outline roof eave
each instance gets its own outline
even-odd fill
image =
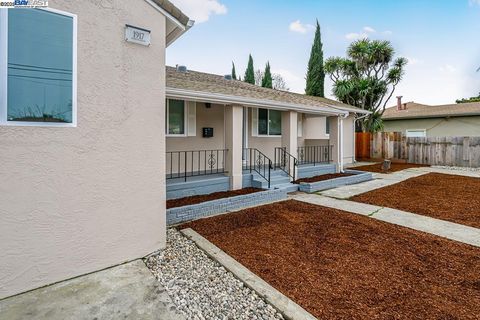
[[[214,93],[182,89],[170,87],[166,87],[166,94],[167,98],[186,99],[197,100],[205,102],[224,104],[238,104],[255,107],[273,108],[283,110],[293,110],[311,114],[338,115],[349,115],[348,111],[338,109],[333,107],[321,106],[316,107],[305,105],[282,102],[271,100],[259,99]]]
[[[410,120],[421,119],[440,118],[444,118],[463,117],[476,116],[480,116],[480,112],[476,113],[472,113],[458,114],[448,114],[428,115],[424,115],[417,116],[413,115],[411,116],[393,117],[389,117],[383,118],[381,119],[385,121],[394,120]]]

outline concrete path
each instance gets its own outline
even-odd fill
[[[0,301],[0,320],[33,319],[46,319],[50,320],[79,319],[146,319],[181,320],[185,318],[177,312],[167,293],[159,284],[141,260],[137,260],[132,262],[35,290],[9,298]]]
[[[350,201],[337,199],[314,194],[298,194],[291,196],[292,199],[345,211],[363,215],[379,220],[421,231],[429,233],[446,238],[475,246],[480,247],[480,229],[416,214],[399,210]]]

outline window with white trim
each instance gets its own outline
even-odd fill
[[[257,135],[273,136],[281,136],[281,121],[282,115],[281,111],[276,110],[264,109],[259,108],[257,116],[258,116],[258,123],[257,121],[258,128]]]
[[[166,136],[196,136],[196,103],[192,101],[188,101],[175,99],[167,99],[166,104]]]
[[[406,130],[406,136],[409,137],[426,137],[426,129],[415,129],[411,130]]]
[[[0,10],[0,123],[12,125],[55,126],[76,126],[76,40],[77,20],[76,15],[52,9],[16,9]]]

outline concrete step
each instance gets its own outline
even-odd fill
[[[285,183],[287,184],[282,184],[274,186],[273,188],[276,189],[282,189],[286,191],[287,193],[292,192],[298,191],[298,187],[299,188],[297,184],[289,183]]]

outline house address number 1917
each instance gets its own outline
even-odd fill
[[[151,31],[146,29],[141,28],[130,25],[127,24],[125,30],[125,37],[127,42],[135,43],[140,45],[149,46],[150,44],[150,35]]]

